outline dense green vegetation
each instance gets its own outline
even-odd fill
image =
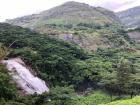
[[[60,39],[68,42],[77,44],[81,47],[89,51],[94,51],[98,49],[99,48],[103,49],[105,48],[126,47],[130,46],[130,39],[127,34],[119,24],[110,24],[108,23],[104,25],[95,24],[91,23],[80,23],[75,25],[69,24],[65,25],[61,24],[62,25],[51,24],[47,24],[36,28],[36,31],[47,34],[48,35],[53,38]]]
[[[99,7],[95,8],[88,5],[75,2],[69,2],[67,3],[52,9],[48,11],[45,11],[37,15],[33,15],[20,18],[14,20],[8,21],[9,23],[19,25],[15,26],[3,23],[0,24],[0,60],[12,58],[17,57],[21,58],[26,64],[33,68],[34,72],[41,78],[46,81],[50,89],[50,93],[44,93],[40,95],[35,94],[26,96],[22,93],[16,88],[16,84],[12,81],[10,76],[4,66],[0,65],[0,105],[97,105],[101,104],[110,105],[125,105],[126,102],[133,103],[139,101],[139,98],[135,98],[131,100],[122,101],[119,99],[125,99],[132,98],[136,95],[140,95],[140,58],[139,60],[140,54],[139,49],[135,46],[135,42],[131,41],[131,40],[127,34],[127,31],[124,31],[118,19],[113,12],[107,10]],[[42,33],[47,33],[45,34],[40,34],[34,31],[27,29],[19,27],[21,26],[33,28]],[[109,103],[112,101],[116,101],[117,102]]]
[[[0,66],[0,98],[5,98],[7,100],[11,99],[16,98],[16,93],[15,95],[16,91],[15,86],[10,83],[11,78],[8,74],[6,68],[1,65]]]
[[[32,66],[35,70],[38,70],[39,68],[38,75],[39,75],[44,79],[51,83],[51,85],[55,84],[62,85],[67,84],[71,84],[75,74],[76,70],[74,67],[76,66],[76,62],[81,61],[82,61],[88,58],[87,54],[81,49],[74,45],[52,39],[48,37],[43,35],[39,35],[26,29],[23,29],[19,27],[13,27],[9,25],[1,24],[1,30],[0,36],[1,42],[5,44],[5,46],[9,46],[12,42],[13,43],[11,47],[9,57],[21,57],[27,64]]]
[[[95,51],[89,53],[76,45],[60,40],[54,39],[42,34],[39,34],[33,31],[16,26],[12,26],[8,24],[0,24],[0,43],[4,44],[0,48],[0,53],[1,59],[5,58],[6,59],[14,57],[18,57],[22,58],[25,62],[33,68],[38,75],[40,77],[45,80],[51,89],[50,93],[45,93],[41,95],[36,95],[36,94],[29,96],[24,97],[19,94],[17,88],[16,90],[15,84],[10,82],[10,77],[4,67],[0,65],[1,74],[0,72],[1,80],[0,90],[1,96],[1,105],[34,105],[92,105],[96,105],[120,99],[125,95],[129,95],[130,98],[134,97],[137,93],[138,96],[140,91],[139,89],[140,85],[140,73],[139,66],[140,62],[139,57],[139,51],[128,46],[120,48],[115,48],[98,49]],[[130,39],[126,36],[125,35],[126,40],[128,38],[128,44]],[[96,92],[97,90],[101,90],[105,92]],[[9,47],[8,51],[4,46]]]

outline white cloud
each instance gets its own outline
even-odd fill
[[[4,21],[6,19],[10,19],[15,18],[17,17],[26,15],[35,13],[45,10],[49,9],[56,6],[65,3],[63,2],[73,1],[71,0],[0,0],[0,21]],[[93,6],[101,6],[114,11],[118,11],[123,10],[128,8],[133,7],[137,5],[140,5],[140,0],[72,0],[74,1],[81,2],[89,4]]]
[[[140,6],[140,0],[136,0],[132,2],[127,4],[123,5],[114,11],[122,11],[133,7]]]

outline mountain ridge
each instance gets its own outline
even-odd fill
[[[140,14],[139,16],[140,10],[140,6],[136,6],[138,7],[131,8],[124,11],[119,12],[115,14],[120,18],[120,19],[123,24],[128,28],[140,28]]]
[[[89,5],[84,3],[80,3],[71,1],[72,2],[67,2],[61,5],[50,9],[39,13],[40,14],[35,14],[18,18],[10,20],[7,20],[6,22],[11,24],[18,25],[26,27],[33,27],[37,26],[42,23],[43,25],[43,22],[49,24],[58,22],[60,22],[62,25],[64,21],[64,25],[65,24],[71,23],[74,24],[80,21],[81,22],[87,22],[87,20],[91,23],[97,23],[102,24],[107,23],[111,23],[113,22],[109,20],[118,21],[119,21],[113,12],[110,11],[102,8],[103,9],[101,11],[101,6],[100,9]],[[106,17],[107,14],[104,15],[102,11],[105,10],[103,11],[105,12],[106,11],[112,15],[112,16],[110,19],[110,16]],[[116,17],[113,19],[112,17]]]

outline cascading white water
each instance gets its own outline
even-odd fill
[[[9,70],[9,74],[11,75],[13,79],[21,89],[23,89],[26,93],[27,94],[35,94],[33,93],[42,94],[44,92],[49,92],[49,88],[46,86],[45,81],[41,80],[40,78],[36,77],[30,72],[28,68],[27,69],[24,63],[21,59],[17,58],[13,59],[7,60],[3,60],[2,63],[6,65],[7,69]]]

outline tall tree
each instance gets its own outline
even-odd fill
[[[122,93],[128,93],[128,91],[130,88],[131,74],[131,62],[129,60],[122,58],[121,59],[118,65],[117,70],[117,77],[118,91],[120,96],[121,94]]]

